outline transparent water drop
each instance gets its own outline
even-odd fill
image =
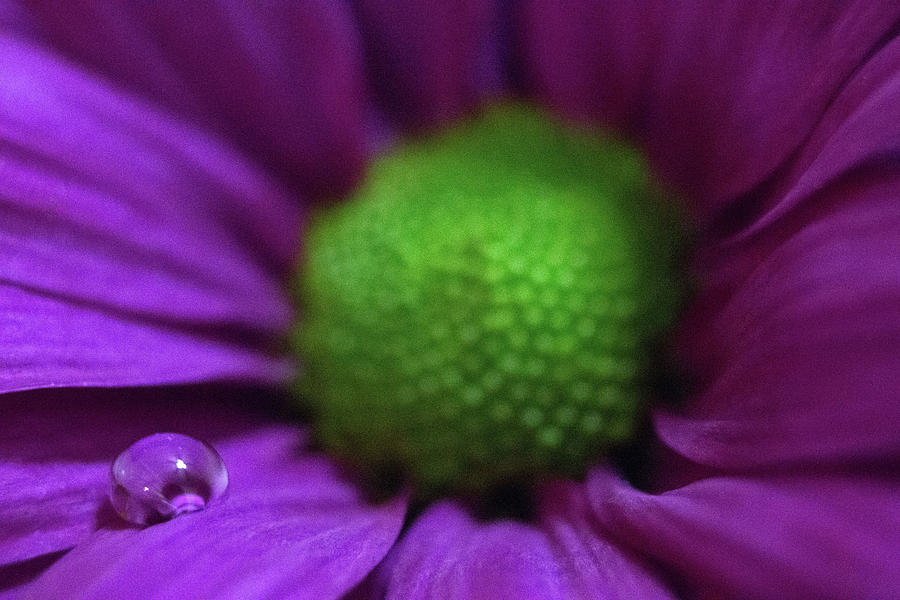
[[[179,515],[204,509],[224,496],[228,485],[228,475],[224,462],[214,448],[205,442],[185,435],[172,433],[158,433],[141,439],[124,450],[112,463],[110,474],[110,500],[117,513],[125,520],[140,525],[159,523]]]

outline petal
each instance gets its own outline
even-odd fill
[[[4,524],[0,538],[0,564],[7,565],[70,547],[77,541],[85,538],[96,528],[98,508],[106,502],[106,489],[104,484],[108,475],[108,465],[71,463],[41,464],[11,462],[5,458],[0,464],[0,516]]]
[[[6,600],[21,599],[23,587],[38,574],[46,569],[62,556],[65,551],[45,555],[29,560],[8,565],[0,566],[0,600]]]
[[[900,150],[900,38],[895,37],[873,52],[866,63],[858,69],[837,94],[805,145],[773,190],[759,199],[760,218],[736,237],[733,243],[745,243],[769,228],[789,228],[816,215],[819,194],[825,193],[850,174],[879,169],[889,172],[896,172]]]
[[[854,71],[889,39],[900,15],[897,5],[860,1],[837,5],[806,0],[779,3],[775,6],[708,2],[672,2],[664,0],[619,3],[596,0],[559,6],[550,0],[532,0],[525,5],[519,25],[526,85],[540,97],[566,113],[612,124],[643,143],[662,176],[684,192],[700,218],[708,222],[769,176],[804,143],[837,93]]]
[[[328,459],[305,452],[302,431],[288,425],[258,424],[262,417],[235,408],[211,409],[212,402],[206,404],[206,418],[200,409],[188,411],[192,419],[164,404],[148,411],[157,429],[167,419],[181,422],[184,433],[223,433],[230,428],[240,431],[212,441],[229,469],[230,488],[227,499],[202,511],[143,529],[128,527],[111,514],[105,498],[108,465],[114,455],[84,465],[96,473],[89,487],[98,498],[88,528],[70,551],[27,587],[27,597],[46,597],[63,588],[73,597],[172,597],[298,597],[337,598],[362,580],[389,550],[399,532],[405,513],[405,499],[399,498],[379,506],[369,505]],[[129,423],[138,419],[115,416],[116,406],[105,412],[96,411],[107,416],[95,425],[99,428],[117,421]],[[34,506],[32,526],[40,530],[50,522],[39,506]],[[22,487],[41,489],[41,473],[34,472],[31,483]],[[63,436],[61,446],[73,454],[78,446]],[[52,508],[60,503],[48,495],[39,499]],[[43,466],[39,463],[24,462],[25,468]],[[21,512],[9,511],[23,523]],[[147,425],[130,425],[132,432]],[[88,504],[84,493],[78,501]]]
[[[711,279],[683,333],[680,346],[689,364],[701,375],[702,392],[682,407],[658,410],[655,421],[658,434],[674,450],[693,461],[722,468],[752,468],[793,464],[842,464],[849,461],[880,462],[900,458],[900,439],[896,427],[900,414],[895,392],[900,388],[900,320],[896,317],[900,299],[900,206],[900,174],[894,166],[852,172],[809,202],[814,216],[804,215],[805,223],[785,222],[785,227],[741,247],[710,252],[706,270]]]
[[[225,504],[142,530],[100,530],[61,559],[28,588],[29,597],[42,598],[63,587],[77,597],[114,597],[131,594],[146,598],[185,596],[195,597],[338,598],[362,580],[385,555],[399,533],[405,511],[405,501],[395,500],[380,506],[368,506],[349,484],[337,481],[337,475],[324,458],[282,465],[268,476],[271,486],[240,486],[241,471],[235,472],[235,488]],[[234,464],[227,445],[222,447],[225,461]]]
[[[84,540],[98,527],[107,522],[117,522],[106,499],[109,465],[118,454],[134,441],[152,433],[175,431],[208,440],[218,446],[218,441],[236,438],[248,429],[263,427],[267,421],[246,406],[251,399],[254,406],[267,403],[271,395],[252,390],[242,390],[206,385],[181,388],[152,388],[128,390],[39,390],[5,395],[2,399],[4,426],[0,431],[0,520],[5,524],[0,530],[0,565],[27,559],[49,552],[67,549]]]
[[[499,522],[479,526],[457,503],[444,502],[432,506],[417,519],[393,552],[386,566],[387,598],[409,600],[438,597],[447,599],[490,598],[498,599],[543,598],[550,600],[567,597],[547,539],[536,529],[520,523]]]
[[[590,531],[584,530],[583,514],[573,519],[568,518],[579,512],[579,506],[546,511],[545,530],[534,526],[508,521],[477,523],[457,503],[443,502],[431,507],[417,519],[381,568],[379,573],[388,598],[409,599],[439,597],[449,599],[487,598],[498,599],[542,598],[546,600],[607,597],[647,598],[670,597],[646,571]],[[559,497],[564,503],[572,499]]]
[[[900,189],[900,39],[884,44],[847,82],[790,168],[761,202],[754,225],[704,249],[695,267],[705,283],[680,343],[686,361],[700,377],[702,394],[681,410],[657,412],[656,427],[662,439],[683,456],[707,465],[736,468],[782,465],[787,462],[889,461],[900,455],[900,436],[893,425],[900,417],[900,405],[893,399],[900,386],[900,326],[895,313],[900,301],[900,208],[896,202]]]
[[[301,216],[295,200],[228,147],[189,124],[172,119],[27,44],[8,38],[0,43],[0,195],[4,217],[0,227],[0,310],[5,317],[0,344],[5,363],[0,375],[0,391],[64,385],[126,385],[217,378],[284,379],[287,366],[272,360],[266,345],[287,326],[291,312],[283,291],[283,277],[296,251]]]
[[[502,32],[503,20],[500,3],[476,0],[452,3],[423,3],[410,1],[363,0],[355,6],[367,52],[370,83],[391,119],[406,127],[419,128],[428,127],[458,116],[475,105],[483,96],[496,93],[504,86],[505,50]]]
[[[900,578],[895,567],[900,557],[900,507],[896,475],[887,479],[863,472],[856,474],[709,478],[654,497],[632,489],[607,471],[595,471],[587,486],[600,524],[612,535],[668,567],[700,597],[785,598],[893,598],[900,592]]]
[[[194,597],[339,598],[368,573],[387,551],[400,528],[403,511],[396,502],[380,507],[360,507],[358,502],[339,502],[329,499],[311,507],[303,500],[280,494],[262,494],[230,502],[227,509],[206,511],[157,526],[144,532],[103,530],[59,560],[27,589],[29,598],[43,598],[64,587],[76,597],[119,597],[126,595],[137,598]]]
[[[675,598],[675,594],[662,583],[659,574],[636,558],[630,551],[613,544],[609,538],[597,525],[590,508],[584,486],[573,482],[554,482],[542,491],[540,507],[540,525],[551,541],[559,561],[565,568],[567,577],[572,583],[572,589],[577,591],[572,597],[595,598],[626,598],[635,600],[646,598]]]
[[[306,195],[337,195],[352,183],[362,168],[364,146],[362,74],[359,45],[348,8],[342,3],[319,0],[274,6],[236,1],[166,2],[138,5],[123,0],[97,5],[90,2],[54,3],[32,7],[33,26],[42,34],[39,39],[110,78],[184,116],[216,129],[298,182]]]
[[[26,7],[15,0],[0,0],[0,30],[12,33],[24,35],[30,32],[30,25]]]

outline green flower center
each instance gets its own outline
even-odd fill
[[[663,202],[637,153],[620,143],[560,125],[536,109],[514,103],[494,108],[479,118],[424,140],[401,147],[375,162],[366,182],[349,201],[318,214],[311,225],[297,287],[302,316],[292,339],[304,367],[297,389],[300,400],[313,410],[318,437],[327,449],[372,475],[400,469],[423,498],[444,494],[479,495],[506,484],[518,484],[551,475],[576,477],[611,448],[628,440],[635,429],[653,365],[654,344],[673,322],[683,290],[675,263],[682,240],[672,204]]]

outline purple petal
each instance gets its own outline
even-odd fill
[[[37,557],[33,559],[7,565],[0,566],[0,600],[16,600],[22,598],[23,587],[62,556],[66,552],[62,551]]]
[[[433,3],[425,5],[418,2],[382,0],[363,0],[357,4],[357,13],[366,47],[371,83],[390,117],[404,126],[418,128],[431,126],[458,116],[475,105],[484,95],[497,92],[504,84],[504,51],[501,31],[502,19],[499,3],[477,0],[452,3]]]
[[[0,520],[5,524],[0,530],[0,564],[27,559],[44,553],[67,549],[84,540],[99,526],[114,519],[106,499],[109,465],[118,454],[136,440],[147,435],[164,431],[180,432],[213,442],[237,438],[248,429],[264,427],[266,421],[246,405],[266,405],[271,395],[252,390],[240,390],[207,385],[184,388],[150,388],[127,390],[41,390],[3,395],[2,402],[4,425],[0,432]]]
[[[793,598],[894,598],[900,593],[900,579],[896,566],[900,560],[900,495],[896,475],[884,478],[864,471],[857,474],[709,478],[654,497],[637,491],[606,471],[597,470],[588,481],[589,494],[600,523],[612,535],[668,567],[700,597]]]
[[[798,155],[784,175],[759,204],[760,218],[738,236],[736,242],[745,242],[770,227],[788,228],[807,221],[820,212],[826,212],[829,205],[817,198],[861,174],[871,178],[895,174],[900,150],[900,38],[896,38],[874,48],[865,64],[860,66],[835,97]]]
[[[266,347],[288,324],[291,312],[283,291],[283,276],[295,253],[301,217],[294,198],[282,191],[234,151],[186,123],[176,121],[27,44],[8,38],[0,43],[0,197],[4,216],[0,229],[0,307],[5,317],[0,352],[6,359],[0,375],[0,391],[64,385],[125,385],[187,381],[212,378],[282,380],[287,366],[272,360]]]
[[[78,597],[114,597],[140,590],[141,597],[189,596],[194,597],[338,598],[362,580],[389,550],[399,532],[405,512],[405,502],[399,499],[380,506],[368,506],[351,485],[342,481],[325,458],[287,459],[283,458],[264,473],[237,468],[233,475],[234,487],[226,503],[140,531],[102,529],[57,562],[28,589],[30,597],[41,598],[62,587]],[[240,451],[221,445],[224,461],[239,466],[233,452],[271,454],[271,441],[252,439],[250,446]],[[241,475],[251,479],[242,486]]]
[[[27,590],[27,597],[41,598],[63,588],[77,597],[120,597],[124,595],[141,598],[189,597],[339,598],[369,573],[390,547],[402,523],[402,503],[395,502],[379,507],[359,507],[359,501],[340,502],[331,499],[310,505],[309,500],[286,494],[263,494],[234,501],[220,511],[208,510],[143,531],[102,531],[58,561]]]
[[[410,600],[438,597],[452,599],[484,598],[507,599],[530,598],[561,599],[567,596],[547,539],[534,527],[512,522],[495,522],[480,526],[457,504],[444,502],[432,506],[416,520],[395,549],[386,565],[387,598]]]
[[[26,7],[15,0],[0,0],[0,30],[17,34],[24,35],[30,32],[30,25]]]
[[[64,463],[48,464],[10,462],[7,457],[0,464],[0,518],[4,524],[0,532],[0,564],[6,565],[64,549],[85,538],[96,528],[98,508],[106,502],[106,489],[104,485],[108,476],[108,465],[96,464]]]
[[[523,71],[529,88],[564,112],[613,124],[644,144],[661,174],[680,188],[703,218],[710,219],[769,176],[802,145],[847,80],[861,64],[884,44],[899,17],[897,4],[860,1],[838,5],[807,0],[780,3],[776,6],[737,3],[648,1],[633,3],[590,1],[559,6],[551,0],[532,0],[525,5],[520,25],[523,50]]]
[[[257,6],[242,2],[156,2],[142,5],[125,1],[96,4],[89,2],[52,3],[32,6],[33,26],[48,44],[112,79],[182,115],[201,122],[226,135],[300,183],[304,192],[311,195],[336,195],[347,188],[359,174],[364,159],[363,88],[360,49],[348,9],[343,3],[316,0],[307,2]]]
[[[900,387],[900,324],[897,309],[900,304],[900,216],[900,178],[889,168],[852,173],[812,200],[802,224],[785,220],[785,227],[737,248],[710,252],[705,269],[711,280],[682,336],[682,348],[691,366],[701,375],[703,392],[681,408],[661,410],[656,415],[656,428],[663,441],[688,459],[708,465],[731,468],[895,460],[900,456],[900,438],[895,427],[900,418],[896,392]]]
[[[663,441],[690,460],[720,468],[784,467],[786,463],[824,464],[895,461],[900,454],[900,438],[894,425],[900,418],[900,405],[894,400],[900,385],[900,325],[895,308],[900,304],[900,220],[898,162],[900,137],[900,39],[880,45],[865,64],[845,84],[799,154],[769,192],[759,198],[758,216],[751,227],[704,249],[694,268],[705,283],[680,340],[686,361],[700,378],[701,394],[680,410],[658,410],[655,426]]]
[[[20,525],[31,525],[34,535],[4,541],[0,548],[36,547],[34,538],[44,536],[61,520],[75,521],[89,514],[87,531],[83,531],[76,547],[27,587],[28,597],[45,597],[62,588],[74,597],[116,597],[138,593],[142,597],[190,596],[195,597],[298,597],[337,598],[362,580],[389,550],[399,532],[406,510],[402,497],[380,506],[369,505],[328,459],[305,452],[302,433],[294,427],[279,425],[255,425],[261,418],[235,408],[212,409],[209,402],[204,408],[209,414],[204,420],[199,409],[191,410],[195,427],[181,429],[187,433],[225,433],[229,428],[241,431],[213,441],[229,469],[230,487],[227,499],[205,510],[141,530],[129,527],[110,514],[105,495],[110,454],[101,461],[84,462],[85,475],[80,488],[67,471],[59,484],[64,490],[47,490],[44,470],[58,465],[22,461],[24,475],[21,494],[31,491],[33,504],[28,511],[7,509]],[[112,421],[127,423],[138,420],[114,416],[122,409],[98,410],[97,430]],[[166,405],[147,410],[154,421],[186,419]],[[70,514],[61,509],[65,497],[78,508],[89,506],[94,497],[93,513]],[[78,444],[62,435],[61,447],[77,455]],[[140,426],[130,425],[131,433]]]
[[[599,529],[593,516],[583,486],[570,482],[556,482],[545,487],[541,495],[540,512],[540,526],[552,543],[557,559],[564,570],[573,590],[571,598],[628,598],[633,600],[655,598],[675,598],[674,594],[663,585],[658,574],[640,561],[629,551],[614,545],[606,534]]]
[[[551,508],[545,513],[545,529],[510,521],[477,523],[457,503],[443,502],[431,507],[417,519],[381,568],[379,574],[388,598],[404,599],[431,598],[459,599],[480,598],[502,599],[539,598],[548,600],[604,597],[659,598],[670,597],[653,577],[584,526],[584,515],[576,504],[559,511]],[[562,490],[558,499],[567,503],[568,491]]]

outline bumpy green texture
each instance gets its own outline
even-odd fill
[[[375,162],[366,182],[352,199],[317,215],[309,231],[297,289],[302,314],[293,339],[304,366],[297,393],[314,413],[319,439],[331,451],[372,475],[401,469],[424,499],[440,494],[481,494],[501,484],[526,482],[547,475],[578,476],[606,450],[630,438],[643,401],[654,343],[672,322],[682,293],[675,261],[680,242],[672,207],[662,203],[637,153],[616,142],[562,126],[535,108],[515,104],[495,107],[482,116],[425,140],[403,146]]]

